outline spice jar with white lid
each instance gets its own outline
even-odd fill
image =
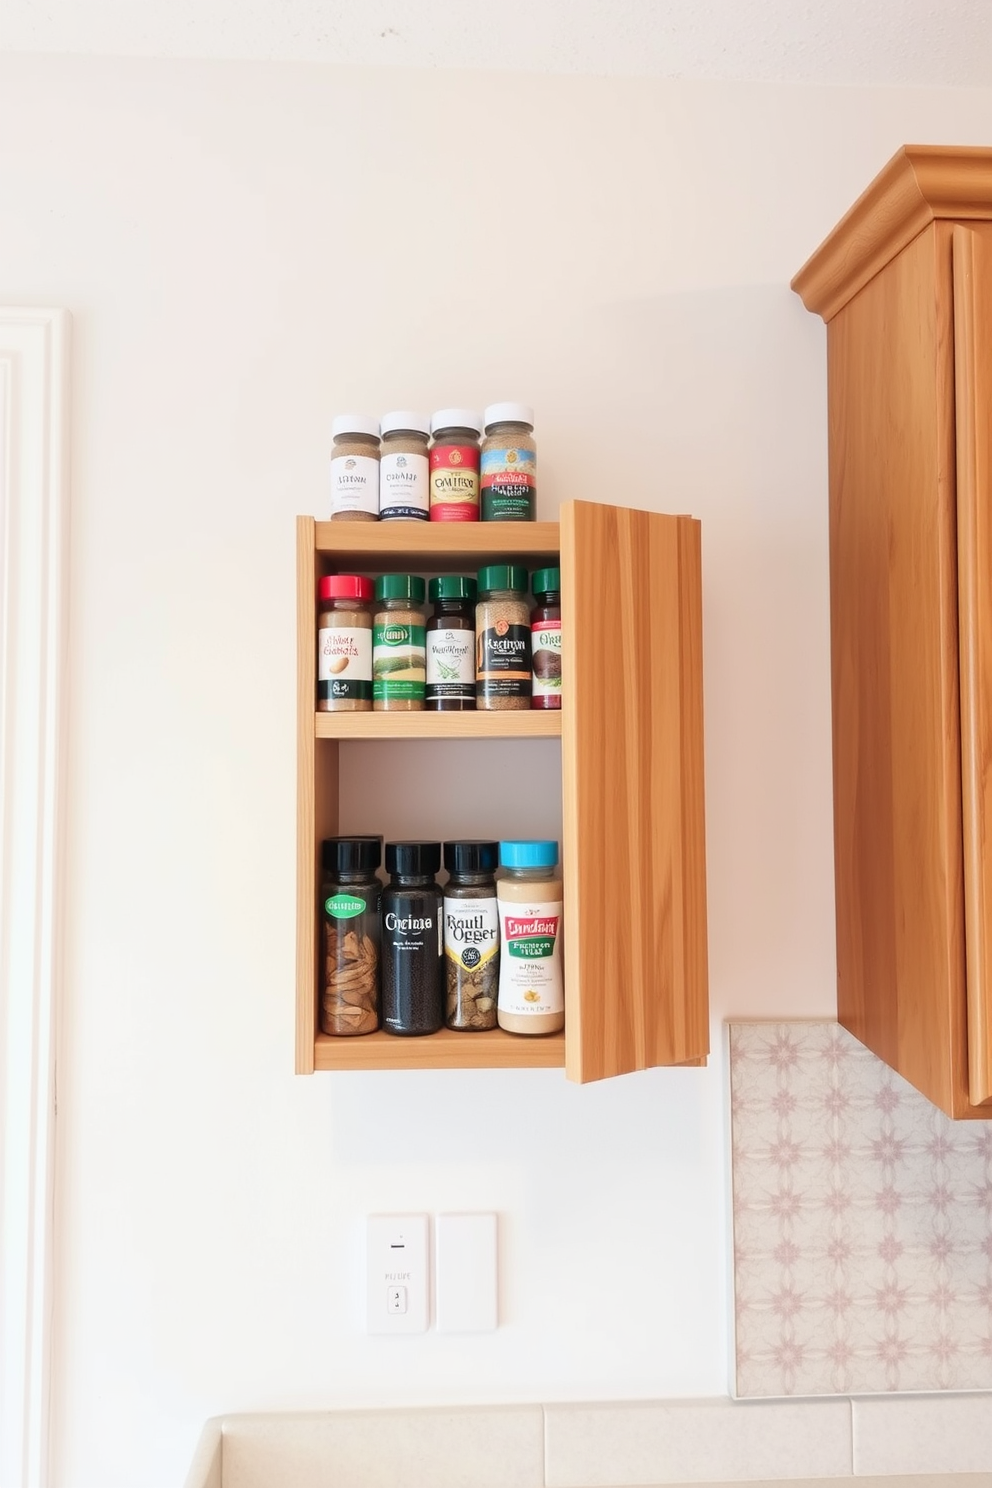
[[[533,434],[534,412],[528,405],[506,402],[488,406],[484,413],[485,437],[481,447],[481,520],[486,521],[534,521],[536,514],[536,445]]]
[[[372,707],[372,618],[371,605],[374,589],[372,580],[363,576],[341,574],[322,577],[319,582],[317,649],[317,711],[370,711]]]
[[[365,415],[345,414],[334,418],[332,425],[333,448],[331,463],[331,520],[374,521],[379,518],[379,499],[380,429],[378,420]]]
[[[469,409],[443,409],[434,414],[431,421],[432,444],[430,454],[430,521],[475,521],[479,519],[479,500],[480,436],[483,424],[478,414]]]
[[[381,520],[430,520],[429,420],[423,415],[408,411],[398,411],[384,415],[381,421],[381,452],[379,486],[379,514]]]

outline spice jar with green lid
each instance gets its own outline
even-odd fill
[[[409,574],[381,575],[375,582],[375,612],[373,618],[373,711],[418,711],[424,709],[425,687],[425,627],[423,609],[425,585],[422,577]]]
[[[379,498],[380,430],[378,420],[365,415],[345,414],[334,418],[332,425],[333,449],[331,464],[331,520],[376,521],[379,515]]]
[[[476,701],[478,710],[529,710],[531,697],[531,646],[530,609],[527,598],[528,578],[525,568],[514,565],[490,565],[478,571],[479,601],[476,608]]]
[[[468,576],[446,575],[429,580],[428,596],[435,609],[426,626],[426,709],[436,711],[462,711],[475,709],[475,606],[477,590],[476,579]]]
[[[546,568],[535,572],[531,578],[535,604],[531,617],[532,668],[532,709],[550,710],[561,709],[561,639],[560,568]]]
[[[499,924],[495,871],[499,864],[499,844],[494,841],[460,841],[445,842],[443,850],[444,866],[449,875],[443,899],[447,1027],[460,1031],[482,1031],[496,1027],[499,965]]]
[[[430,521],[476,521],[479,517],[479,479],[481,419],[478,414],[470,410],[454,408],[437,411],[431,419],[432,444],[430,454]]]
[[[486,521],[534,521],[536,514],[536,445],[533,434],[534,414],[528,405],[507,402],[490,405],[484,413],[485,435],[481,448],[481,520]]]
[[[428,452],[429,420],[423,415],[407,411],[398,411],[384,415],[381,421],[381,445],[379,514],[381,520],[430,520],[430,477]]]
[[[362,576],[341,574],[322,577],[319,582],[317,649],[317,711],[370,711],[372,707],[372,622],[371,605],[374,587],[371,579]]]
[[[328,838],[321,843],[322,878],[321,889],[324,964],[321,982],[320,1029],[332,1036],[351,1036],[374,1032],[379,1026],[380,945],[380,883],[377,874],[382,854],[382,840],[378,835]]]

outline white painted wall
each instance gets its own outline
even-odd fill
[[[159,1488],[179,1482],[204,1416],[229,1409],[715,1395],[726,1391],[728,1237],[722,1021],[727,1015],[826,1015],[833,1005],[823,328],[789,291],[787,281],[873,174],[903,141],[987,143],[991,92],[871,91],[323,69],[319,66],[8,58],[0,60],[0,302],[65,305],[75,318],[67,982],[61,1069],[55,1461],[58,1488]],[[293,514],[324,511],[330,416],[348,406],[475,404],[520,394],[538,407],[543,517],[564,497],[608,498],[701,516],[704,526],[708,848],[714,1058],[708,1071],[658,1071],[581,1089],[552,1072],[292,1076],[294,842]],[[371,1340],[362,1333],[361,1234],[367,1211],[496,1208],[503,1218],[503,1326],[494,1337]]]

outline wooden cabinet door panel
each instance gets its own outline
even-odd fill
[[[703,787],[700,530],[697,520],[574,501],[561,506],[563,677],[562,749],[564,816],[566,1007],[566,1074],[572,1080],[587,1081],[647,1067],[703,1060],[708,1050],[707,964]]]
[[[970,1100],[975,1106],[992,1102],[992,505],[992,228],[954,226],[953,241],[959,632],[967,1012],[968,1080]]]

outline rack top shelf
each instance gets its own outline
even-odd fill
[[[346,558],[351,566],[382,569],[393,561],[429,560],[432,568],[478,567],[481,560],[523,559],[533,567],[557,565],[560,551],[559,524],[548,522],[520,523],[342,522],[315,522],[315,551],[330,558]]]

